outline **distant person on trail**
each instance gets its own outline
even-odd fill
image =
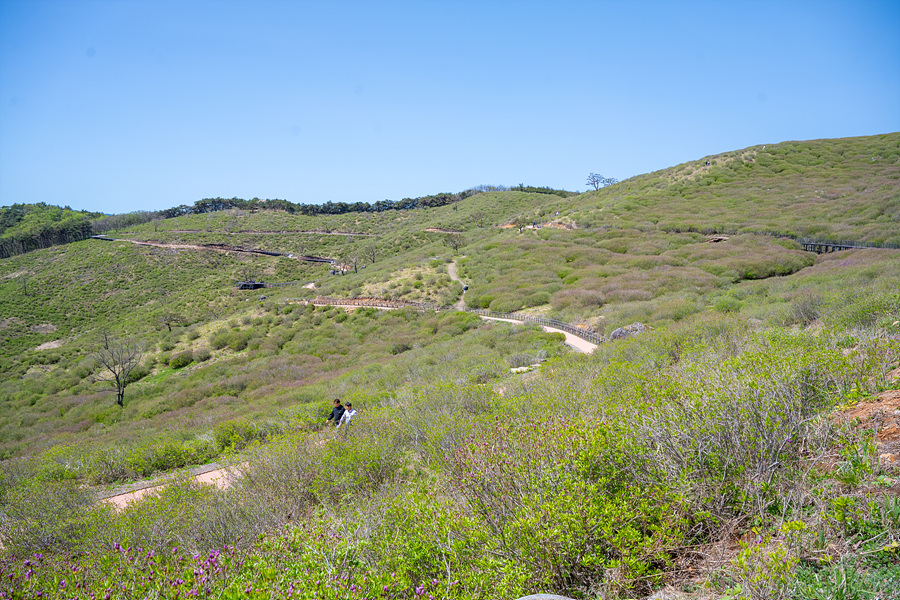
[[[353,418],[356,414],[356,411],[352,407],[352,403],[346,402],[345,409],[339,422],[337,427],[340,427],[349,423]]]
[[[336,398],[333,400],[334,406],[329,417],[326,421],[327,425],[330,421],[333,426],[338,426],[344,413],[344,408],[341,404],[340,400]]]

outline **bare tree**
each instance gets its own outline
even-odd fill
[[[377,248],[374,243],[368,245],[363,248],[363,254],[373,265],[376,261],[377,255]]]
[[[463,246],[465,242],[463,236],[460,234],[446,234],[444,237],[444,243],[452,249],[454,253],[458,251],[459,248]]]
[[[604,187],[618,183],[618,180],[614,178],[608,178],[604,177],[600,174],[590,173],[587,179],[587,184],[591,186],[596,190],[601,189],[599,188]]]
[[[165,312],[157,317],[157,322],[161,325],[167,327],[169,332],[171,332],[173,326],[181,326],[186,323],[186,319],[181,315],[174,312]]]
[[[348,248],[343,254],[342,259],[345,264],[350,266],[354,269],[354,273],[358,273],[358,265],[360,261],[361,257],[361,253],[357,249],[353,248]]]
[[[101,380],[114,383],[117,394],[117,403],[120,407],[124,407],[124,395],[131,373],[139,364],[143,356],[143,345],[134,340],[118,338],[103,331],[100,350],[93,355],[102,366],[104,371],[100,378]]]

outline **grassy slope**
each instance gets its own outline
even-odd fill
[[[349,444],[346,457],[314,448],[312,461],[346,461],[366,479],[359,487],[386,511],[422,509],[405,505],[421,480],[447,492],[439,504],[458,501],[450,480],[471,491],[450,472],[468,434],[511,448],[517,443],[486,427],[500,415],[529,415],[543,423],[571,403],[590,424],[618,418],[623,432],[662,425],[632,422],[632,407],[653,398],[700,402],[719,397],[716,382],[734,377],[743,387],[751,375],[789,383],[835,370],[836,383],[821,383],[821,400],[876,384],[873,373],[896,358],[896,339],[886,352],[860,333],[839,334],[843,327],[888,332],[900,315],[900,251],[868,250],[818,256],[802,252],[794,241],[744,233],[711,245],[699,231],[772,231],[895,242],[898,218],[898,134],[870,138],[793,143],[735,152],[670,169],[572,198],[510,192],[482,194],[440,209],[309,218],[269,212],[197,215],[144,225],[113,236],[171,243],[225,243],[295,253],[341,257],[374,244],[376,260],[358,273],[329,277],[328,267],[284,258],[156,248],[91,240],[0,261],[0,306],[4,315],[0,356],[0,451],[9,456],[57,445],[41,459],[53,478],[75,476],[94,483],[144,476],[156,470],[202,461],[284,431],[301,447],[327,414],[328,398],[340,394],[371,415],[374,429],[403,453],[360,466],[368,452],[381,452],[378,439]],[[464,230],[457,264],[471,285],[467,303],[504,310],[526,307],[607,330],[637,319],[657,326],[656,335],[609,347],[592,358],[570,357],[556,335],[477,321],[470,316],[313,310],[289,304],[289,298],[325,293],[453,301],[459,294],[444,272],[452,254],[444,235],[424,232],[426,226]],[[147,348],[146,377],[129,387],[124,410],[116,408],[89,355],[102,328],[142,338]],[[230,283],[248,273],[269,281],[317,281],[321,289],[280,288],[258,292],[234,292]],[[506,223],[559,220],[579,223],[575,230],[499,228]],[[819,319],[837,332],[821,337],[783,333],[783,326],[804,326]],[[644,473],[639,481],[675,491],[682,483],[665,473]],[[356,488],[320,482],[333,502],[352,497]],[[538,373],[514,377],[508,367],[554,359]],[[399,478],[398,489],[378,497],[382,467]],[[743,518],[751,500],[741,496],[719,518]],[[718,426],[698,420],[713,404],[691,416],[687,425],[703,435]],[[183,370],[166,366],[170,358],[188,351],[199,358]],[[292,231],[339,231],[373,234],[363,238]],[[610,454],[596,463],[641,468]],[[739,481],[740,494],[760,493],[751,480]],[[692,532],[718,527],[698,516]],[[181,318],[170,333],[162,318],[171,313]],[[741,354],[746,347],[763,359],[764,368]],[[798,202],[807,187],[817,193],[815,201]],[[59,348],[37,351],[38,344],[59,340]],[[465,524],[475,503],[453,518]],[[724,479],[710,464],[709,485]],[[695,509],[702,513],[709,498],[697,497]],[[569,434],[557,428],[547,433],[547,440]],[[405,416],[426,410],[426,423]],[[856,347],[863,359],[840,357]],[[491,457],[472,456],[481,469]],[[776,362],[784,373],[769,377]]]
[[[518,192],[487,192],[438,209],[310,217],[263,211],[251,214],[235,211],[190,216],[142,225],[115,237],[183,244],[223,243],[267,250],[338,257],[374,249],[375,261],[359,259],[366,268],[342,277],[328,276],[328,266],[282,258],[87,241],[4,260],[0,266],[0,299],[4,315],[0,364],[5,377],[0,387],[6,406],[0,436],[7,452],[27,445],[34,434],[49,442],[58,434],[68,441],[103,424],[127,430],[138,417],[178,410],[177,426],[155,417],[150,432],[260,413],[260,409],[246,407],[199,419],[189,406],[200,399],[178,400],[178,389],[220,379],[234,369],[242,355],[268,345],[270,354],[292,355],[279,361],[301,365],[322,360],[315,349],[286,351],[284,338],[297,339],[326,335],[296,330],[295,318],[279,314],[285,300],[317,294],[366,295],[451,303],[458,298],[459,286],[448,279],[444,262],[453,255],[444,235],[423,231],[432,226],[464,231],[459,270],[470,283],[467,304],[499,310],[531,309],[607,331],[638,319],[661,328],[710,309],[725,312],[741,311],[770,323],[789,322],[800,284],[770,282],[765,278],[799,273],[783,281],[811,281],[805,273],[817,259],[788,240],[745,234],[711,245],[701,233],[671,231],[689,205],[691,218],[705,213],[712,229],[810,232],[809,223],[816,221],[820,236],[886,240],[899,212],[897,149],[900,133],[868,138],[791,143],[732,152],[701,161],[634,178],[607,189],[570,198]],[[214,367],[199,368],[184,383],[155,379],[132,386],[131,393],[142,400],[120,416],[103,404],[106,394],[89,355],[102,328],[144,339],[149,370],[157,372],[175,353],[211,349]],[[850,277],[888,289],[899,284],[893,262],[864,253],[833,277],[815,280],[819,295],[829,295]],[[269,281],[317,281],[317,292],[296,287],[266,290],[267,303],[248,302],[256,293],[235,293],[228,285],[248,274]],[[295,372],[268,366],[279,358],[249,361],[250,377],[272,381],[264,390],[297,385]],[[530,229],[500,228],[509,222],[592,221],[599,229]],[[338,373],[359,365],[366,355],[338,348],[321,371]],[[255,346],[228,359],[223,330],[246,329]],[[428,343],[420,334],[389,332],[401,346]],[[816,202],[793,202],[806,187],[816,190]],[[251,407],[270,401],[266,393],[256,391]],[[178,319],[173,333],[164,324],[166,315]],[[59,342],[59,349],[35,350],[47,342]],[[370,237],[331,235],[327,232],[364,233]],[[847,193],[850,178],[861,191]],[[731,176],[715,175],[727,167]]]
[[[900,192],[900,132],[870,137],[785,143],[753,147],[704,158],[661,171],[632,178],[618,185],[588,194],[564,215],[589,227],[647,227],[667,230],[772,232],[827,239],[900,243]]]

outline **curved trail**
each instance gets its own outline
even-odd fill
[[[294,234],[317,235],[352,236],[363,237],[377,237],[377,234],[352,232],[314,230],[265,230],[218,231],[208,232],[204,230],[190,229],[174,230],[168,230],[165,232],[178,233],[210,233],[226,235],[279,235]]]
[[[278,253],[248,248],[206,245],[168,243],[136,240],[124,238],[108,238],[102,238],[107,241],[118,242],[127,242],[135,245],[153,247],[166,249],[208,251],[226,253],[231,252],[267,256],[277,256],[294,260],[300,260],[314,262],[334,262],[334,259],[320,257],[298,256],[282,253]]]
[[[458,310],[465,310],[465,304],[464,300],[465,290],[465,284],[458,276],[455,260],[447,265],[448,274],[451,280],[459,282],[464,287],[460,298],[453,306]]]
[[[565,337],[565,343],[576,351],[581,353],[590,354],[597,349],[597,345],[562,330],[547,326],[541,326],[544,331],[552,333],[562,333]],[[516,324],[524,324],[524,322],[519,320],[508,319],[484,316],[479,317],[485,320],[501,321]]]
[[[542,326],[544,331],[554,333],[562,333],[565,337],[565,344],[571,347],[576,351],[582,353],[590,354],[597,349],[597,345],[562,330],[547,326]],[[448,264],[448,273],[451,279],[464,285],[462,280],[458,277],[455,260]],[[517,324],[524,324],[524,322],[518,320],[481,316],[481,319],[507,322]],[[458,310],[465,310],[464,296],[465,290],[463,294],[458,302],[453,305]]]

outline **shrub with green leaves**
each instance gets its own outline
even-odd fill
[[[501,424],[473,438],[457,450],[454,460],[453,479],[479,521],[491,534],[489,542],[506,585],[515,582],[523,591],[548,586],[552,589],[609,590],[615,593],[644,587],[657,579],[672,559],[671,553],[683,537],[680,504],[662,488],[621,479],[622,442],[608,426],[576,420]]]
[[[175,369],[179,369],[184,367],[190,364],[194,361],[194,357],[192,351],[186,351],[179,353],[172,357],[169,362],[169,366]]]
[[[0,541],[15,554],[25,555],[29,553],[63,550],[77,545],[87,529],[86,510],[90,502],[89,494],[74,480],[50,480],[30,479],[6,489],[0,507]]]

